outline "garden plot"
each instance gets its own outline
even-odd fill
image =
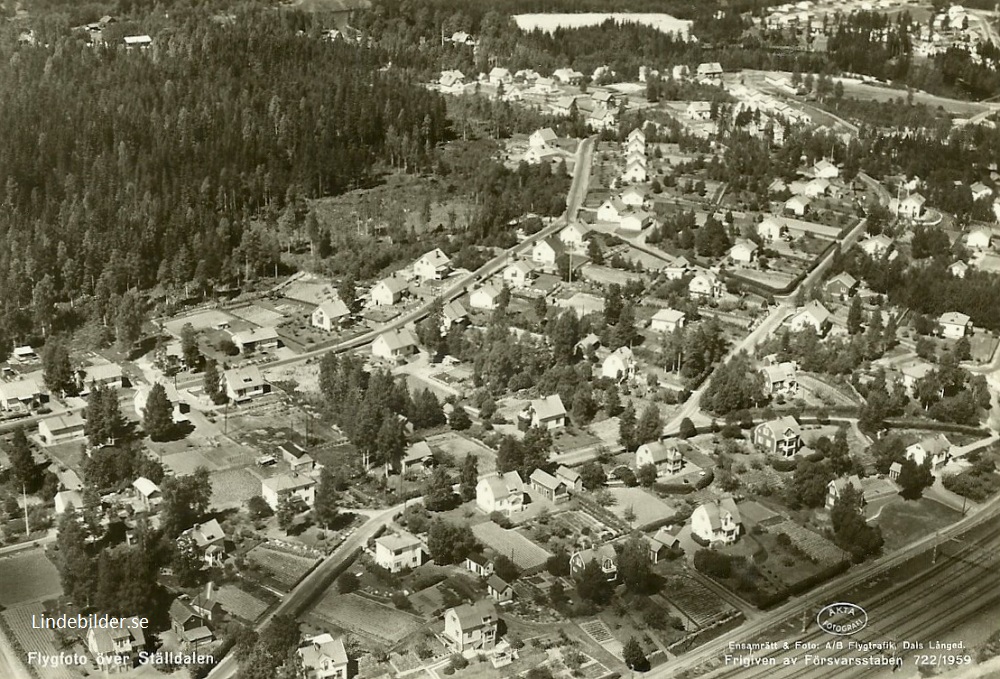
[[[618,533],[615,529],[605,524],[586,512],[571,510],[559,514],[555,517],[557,521],[567,526],[574,534],[593,536],[608,540],[616,538]]]
[[[213,329],[223,325],[231,323],[233,319],[229,314],[219,310],[206,310],[192,315],[180,317],[164,323],[164,328],[171,334],[179,338],[184,325],[189,324],[197,331]]]
[[[239,318],[255,325],[262,327],[273,327],[285,318],[283,314],[256,304],[252,304],[247,306],[231,309],[230,313]]]
[[[211,474],[210,479],[212,490],[212,507],[216,509],[224,509],[239,508],[250,498],[261,494],[261,481],[247,469],[233,469]]]
[[[507,530],[492,522],[486,522],[472,527],[473,533],[482,544],[491,546],[498,554],[509,555],[516,565],[523,571],[531,572],[542,567],[553,554],[536,544],[515,530]]]
[[[302,579],[319,559],[282,552],[260,545],[247,552],[247,560],[262,569],[279,585],[287,592]]]
[[[615,515],[624,520],[624,514],[630,507],[635,515],[633,526],[640,527],[671,517],[676,514],[676,509],[671,505],[663,501],[641,488],[626,488],[610,488],[609,492],[615,497],[616,503],[609,508]]]
[[[266,610],[269,604],[242,590],[233,586],[226,585],[219,588],[217,592],[216,599],[227,613],[250,622],[255,622]]]
[[[43,605],[39,602],[6,609],[1,614],[8,634],[13,635],[13,640],[25,654],[34,651],[43,656],[50,656],[58,652],[54,644],[54,639],[52,630],[36,629],[32,628],[31,619],[33,615],[39,615],[44,613]],[[43,667],[35,664],[33,668],[38,673],[34,675],[43,679],[78,679],[81,675],[65,665],[58,665],[54,667]]]
[[[693,578],[685,576],[670,576],[662,589],[662,596],[699,627],[703,628],[732,613],[734,609],[713,592]]]
[[[342,630],[360,634],[382,643],[395,644],[423,625],[422,619],[355,594],[341,595],[329,590],[327,594],[320,600],[309,616],[317,618],[323,622],[333,624]]]
[[[61,593],[60,579],[57,570],[41,550],[30,550],[25,553],[18,554],[0,559],[0,608],[57,596]]]
[[[791,521],[786,520],[773,526],[769,531],[776,534],[781,533],[788,535],[791,543],[817,564],[826,565],[837,563],[843,560],[847,557],[846,553],[827,539]]]
[[[611,631],[605,622],[599,619],[595,619],[579,623],[580,628],[592,639],[611,654],[619,658],[622,656],[623,645],[619,640],[615,638]]]

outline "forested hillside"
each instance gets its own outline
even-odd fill
[[[264,236],[248,226],[264,207],[277,209],[302,197],[335,193],[366,183],[378,162],[413,171],[432,166],[435,145],[449,134],[443,98],[380,67],[384,61],[375,51],[313,39],[296,33],[293,14],[260,11],[223,24],[202,16],[158,33],[152,49],[141,51],[88,46],[77,36],[65,35],[50,47],[21,47],[0,55],[0,113],[4,137],[0,149],[0,288],[7,336],[21,336],[44,325],[54,302],[99,290],[103,298],[162,283],[207,285],[265,269],[274,255]]]

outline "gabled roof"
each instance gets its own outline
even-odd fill
[[[494,500],[501,500],[515,494],[523,494],[524,490],[524,485],[518,472],[512,471],[501,475],[495,473],[483,477],[479,480],[485,480],[492,493]]]
[[[534,270],[532,266],[528,261],[521,260],[509,265],[506,270],[514,269],[519,271],[525,276],[530,275]]]
[[[667,461],[673,461],[682,458],[682,454],[676,441],[665,441],[661,440],[645,444],[639,448],[647,450],[650,454],[653,464],[660,464]]]
[[[442,314],[445,319],[453,322],[467,318],[469,314],[462,304],[457,300],[453,300],[444,305],[442,309]]]
[[[787,433],[797,436],[801,435],[801,429],[794,417],[788,415],[763,423],[759,426],[770,428],[773,433],[778,436],[783,436]]]
[[[741,524],[741,517],[734,500],[731,498],[724,498],[717,503],[713,501],[706,502],[702,505],[709,520],[710,525],[713,531],[721,529],[723,517],[728,514],[736,524]]]
[[[645,135],[642,129],[637,127],[630,131],[628,136],[628,140],[636,139],[645,140]]]
[[[225,538],[225,533],[221,526],[215,518],[205,523],[197,524],[181,534],[186,535],[192,538],[198,547],[204,548]]]
[[[546,420],[566,416],[566,411],[559,394],[553,394],[541,399],[535,399],[531,401],[531,407],[539,420]]]
[[[919,443],[915,444],[924,450],[929,455],[936,456],[944,453],[951,449],[951,443],[944,434],[937,434],[937,435],[923,439]]]
[[[551,491],[556,491],[561,486],[565,486],[564,482],[539,468],[534,470],[529,478],[531,482]]]
[[[160,492],[159,486],[146,477],[140,476],[134,480],[132,484],[136,491],[145,497],[148,498],[154,494]]]
[[[79,508],[83,506],[83,496],[78,490],[64,490],[59,492],[55,496],[55,500],[57,504],[61,504],[66,507],[70,507]]]
[[[337,298],[338,299],[325,301],[319,304],[317,308],[323,311],[326,316],[331,319],[336,319],[343,318],[351,313],[344,302]]]
[[[411,331],[405,328],[401,328],[391,331],[387,331],[379,336],[390,350],[395,350],[415,346],[419,343]]]
[[[392,275],[380,281],[376,286],[376,287],[380,285],[385,287],[394,294],[402,292],[408,288],[408,283],[402,276]]]
[[[796,373],[796,366],[794,362],[787,361],[779,364],[765,366],[759,371],[764,374],[766,380],[773,385],[773,384],[787,381],[795,377]]]
[[[575,232],[581,237],[585,237],[590,231],[588,226],[578,223],[573,223],[569,224],[560,231],[560,235]]]
[[[462,631],[473,630],[486,625],[491,625],[497,623],[498,617],[494,605],[489,601],[484,599],[472,604],[463,604],[452,609],[457,619],[459,626]]]
[[[558,135],[550,128],[546,127],[538,130],[532,136],[537,135],[546,143],[554,141],[558,139]]]
[[[620,215],[628,210],[628,206],[624,203],[617,197],[613,197],[608,199],[603,203],[601,207],[608,206],[613,207],[618,214]]]
[[[816,173],[824,171],[827,171],[831,169],[839,171],[837,167],[826,159],[821,159],[814,164],[813,169]]]
[[[318,636],[307,639],[308,645],[298,649],[297,653],[301,657],[303,665],[307,668],[315,670],[325,669],[328,663],[336,666],[348,664],[348,658],[342,638],[334,638],[329,634],[323,634]]]
[[[38,385],[33,379],[23,379],[11,382],[0,383],[0,397],[5,401],[16,399],[20,401],[33,399],[41,393]]]
[[[847,485],[852,485],[858,492],[863,491],[861,480],[856,474],[852,474],[852,475],[835,479],[830,482],[838,494],[839,495],[845,489]]]
[[[555,236],[549,236],[549,237],[535,244],[536,249],[544,244],[548,246],[553,250],[557,257],[566,251],[562,242]]]
[[[56,433],[81,428],[85,426],[85,421],[79,413],[72,413],[70,414],[53,416],[45,419],[40,422],[40,427],[42,423],[48,428],[50,432]]]
[[[498,592],[502,592],[511,587],[511,585],[495,574],[492,574],[487,581],[487,586]]]
[[[274,476],[263,480],[262,484],[276,493],[288,492],[310,487],[316,485],[316,481],[312,478],[294,473],[287,473]]]
[[[233,341],[238,344],[244,344],[277,340],[279,337],[277,329],[271,325],[267,327],[252,328],[245,331],[234,333],[232,336]],[[98,379],[88,376],[88,381],[91,379]],[[121,371],[119,367],[119,376]]]
[[[417,262],[429,265],[436,269],[448,266],[451,260],[440,248],[435,248],[418,258]]]
[[[847,272],[841,272],[829,280],[826,284],[828,286],[835,283],[839,283],[849,289],[854,287],[858,283],[857,279]]]
[[[428,459],[433,457],[433,452],[429,445],[426,441],[418,441],[411,445],[403,459],[407,463],[412,463]]]
[[[285,441],[278,445],[278,449],[284,454],[287,454],[297,459],[300,459],[304,457],[308,457],[308,453],[303,447],[292,441]]]
[[[250,365],[231,369],[225,371],[224,376],[227,386],[233,389],[246,389],[258,387],[267,384],[257,366]]]
[[[614,565],[617,566],[617,553],[611,544],[606,543],[598,547],[586,549],[576,552],[573,556],[581,561],[585,565],[591,561],[597,559],[599,563],[605,560],[611,560]]]
[[[796,316],[806,315],[812,318],[816,324],[821,326],[828,322],[833,316],[820,302],[813,300],[802,308]]]
[[[581,475],[576,471],[563,465],[556,469],[556,476],[574,484],[581,479]]]
[[[123,373],[122,368],[118,365],[114,363],[108,363],[106,364],[94,365],[83,368],[84,378],[84,382],[88,384],[97,381],[97,382],[109,379],[120,379]]]
[[[734,244],[729,253],[730,257],[734,257],[738,253],[746,253],[746,256],[750,256],[757,251],[758,247],[757,244],[752,241],[746,240],[742,240]]]
[[[664,308],[657,311],[652,318],[653,321],[675,324],[683,320],[685,316],[684,312],[669,308]]]

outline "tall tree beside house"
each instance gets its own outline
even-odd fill
[[[637,440],[636,415],[634,407],[631,402],[626,405],[619,418],[619,443],[628,451],[634,450],[639,444]]]
[[[32,309],[34,326],[42,331],[43,335],[48,335],[52,329],[56,314],[56,293],[52,278],[48,273],[34,287],[32,295]]]
[[[608,417],[614,417],[619,415],[622,411],[621,400],[618,391],[617,385],[610,385],[605,389],[603,407]]]
[[[614,327],[611,334],[610,348],[615,349],[622,347],[631,347],[637,336],[635,312],[633,302],[626,302],[623,306],[616,325]]]
[[[182,587],[193,587],[201,584],[204,562],[191,538],[182,535],[174,544],[173,554],[171,560],[171,569]]]
[[[94,561],[89,552],[87,530],[75,508],[71,507],[59,518],[55,548],[55,556],[53,560],[59,573],[63,590],[71,601],[82,608],[89,607],[96,588],[97,576]]]
[[[39,467],[35,462],[30,444],[23,426],[19,426],[13,430],[10,444],[8,449],[12,478],[15,484],[15,492],[21,492],[22,488],[28,492],[35,492],[40,487],[43,476]]]
[[[259,635],[252,631],[242,634],[236,649],[236,654],[239,664],[239,678],[244,679],[287,679],[301,675],[298,657],[295,652],[301,641],[301,636],[298,623],[294,618],[282,615],[274,617],[270,623]]]
[[[478,480],[478,463],[476,457],[469,453],[466,456],[463,462],[460,479],[460,495],[463,502],[467,502],[475,498],[476,494],[476,487]]]
[[[618,572],[628,591],[635,594],[646,595],[653,593],[655,582],[651,567],[648,544],[644,538],[634,535],[623,542],[618,552]]]
[[[455,496],[451,479],[443,466],[439,466],[434,471],[426,487],[424,494],[424,504],[430,511],[445,511],[452,508],[455,504]]]
[[[143,427],[152,440],[161,441],[168,437],[174,429],[173,412],[173,406],[169,400],[164,386],[156,382],[151,388],[143,414]]]
[[[755,407],[764,400],[763,383],[763,376],[754,369],[746,352],[740,352],[729,361],[717,367],[704,393],[703,404],[713,412],[720,415],[725,415],[738,410],[743,410]]]
[[[636,440],[640,445],[646,443],[658,440],[661,435],[663,426],[659,409],[655,402],[650,402],[643,410],[638,422],[636,429]]]
[[[209,358],[206,362],[203,377],[203,390],[210,400],[217,405],[224,402],[226,395],[222,385],[221,375],[218,370],[217,362],[213,359]],[[328,354],[329,357],[334,354]]]
[[[337,521],[339,517],[339,508],[337,503],[339,498],[337,475],[330,466],[324,466],[321,472],[313,509],[313,514],[318,525],[325,528],[331,528]]]
[[[379,428],[377,438],[377,448],[380,460],[387,467],[398,468],[406,448],[406,439],[402,421],[392,413],[385,413],[382,418],[382,422]]]
[[[76,392],[76,385],[68,351],[65,345],[61,339],[50,338],[46,343],[42,353],[43,379],[48,390],[54,394],[72,394]]]
[[[463,405],[455,404],[451,414],[449,417],[449,424],[452,429],[456,431],[463,431],[467,430],[471,427],[472,423],[470,416]]]
[[[293,497],[288,496],[280,498],[276,514],[279,528],[287,533],[294,523],[298,513],[299,503]]]
[[[173,538],[203,518],[209,508],[212,492],[208,469],[199,466],[192,475],[164,477],[161,487],[162,496],[161,509],[161,528],[166,537]]]
[[[607,581],[598,559],[591,559],[584,567],[578,577],[576,585],[577,592],[581,598],[598,605],[606,604],[610,599],[613,592],[613,586]]]
[[[870,557],[877,556],[880,552],[884,542],[881,530],[877,525],[871,527],[865,519],[860,491],[848,483],[841,492],[830,513],[835,542],[843,549],[851,554],[854,562],[859,563]]]
[[[860,296],[853,297],[849,307],[847,319],[847,327],[849,334],[854,335],[861,333],[864,319]]]
[[[901,488],[900,495],[908,500],[915,500],[920,498],[924,489],[934,484],[934,478],[931,468],[931,461],[929,457],[920,466],[914,460],[906,459],[902,461],[900,473],[897,482]]]
[[[452,523],[438,517],[433,520],[428,530],[427,548],[436,564],[443,565],[461,563],[467,556],[480,548],[478,543],[470,527],[464,524],[460,525]]]
[[[120,409],[118,390],[101,386],[97,386],[90,391],[86,408],[84,412],[85,422],[85,434],[91,447],[97,447],[114,442],[125,434],[126,423]]]
[[[198,343],[198,338],[196,330],[190,323],[186,323],[181,330],[181,342],[182,356],[186,365],[190,370],[194,370],[198,368],[202,360],[202,355]]]
[[[124,351],[130,349],[135,342],[141,337],[142,327],[145,320],[145,314],[144,303],[136,290],[129,290],[118,298],[115,305],[115,325],[116,337],[119,348]]]
[[[649,668],[649,662],[638,640],[633,636],[624,644],[622,652],[622,657],[627,667],[632,670],[637,671],[644,671]]]
[[[521,569],[515,564],[511,558],[504,554],[500,554],[494,560],[494,573],[503,580],[509,584],[514,582],[521,574]]]

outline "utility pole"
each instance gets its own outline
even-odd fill
[[[26,493],[26,489],[24,484],[22,484],[23,507],[24,513],[25,528],[26,532],[26,539],[30,534],[30,530],[28,514],[27,500]]]

